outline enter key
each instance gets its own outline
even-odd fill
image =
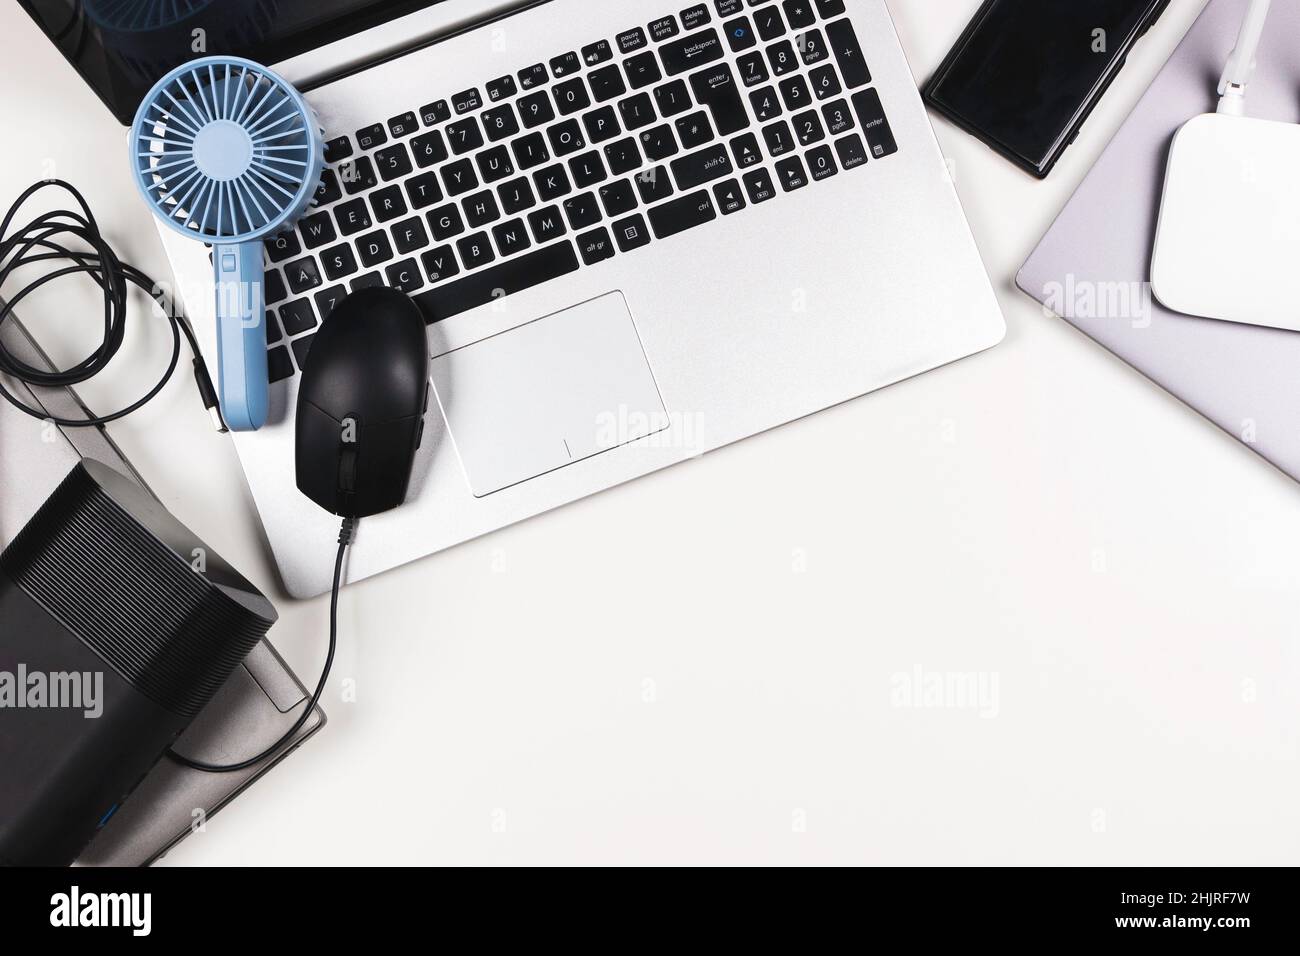
[[[699,71],[689,78],[697,102],[709,109],[719,135],[727,136],[749,126],[749,121],[734,76],[729,65],[724,62]]]

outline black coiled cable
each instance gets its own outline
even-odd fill
[[[126,325],[128,282],[150,294],[172,326],[173,346],[170,360],[160,379],[139,399],[117,411],[102,416],[73,419],[53,418],[41,409],[25,404],[0,382],[0,396],[29,415],[65,427],[99,426],[131,414],[151,400],[168,382],[180,361],[182,335],[192,353],[195,378],[204,405],[222,431],[217,394],[191,327],[156,282],[141,270],[120,260],[104,238],[82,194],[68,182],[52,179],[33,184],[13,203],[0,224],[0,326],[11,317],[19,302],[47,283],[68,275],[87,274],[102,289],[104,300],[103,339],[87,357],[69,369],[52,371],[25,364],[0,344],[0,371],[31,387],[72,387],[90,380],[110,363],[123,344]],[[44,213],[10,235],[10,227],[21,206],[35,193],[46,187],[59,187],[73,196],[81,211],[58,210]],[[15,271],[41,263],[66,263],[23,285],[11,298],[3,295],[4,288]],[[64,242],[75,239],[87,249],[70,249]]]

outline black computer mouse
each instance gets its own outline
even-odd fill
[[[335,306],[313,338],[306,359],[299,388],[296,418],[296,472],[298,489],[327,511],[343,517],[360,518],[396,508],[405,500],[429,402],[430,357],[423,314],[407,295],[389,287],[375,286],[354,291]]]

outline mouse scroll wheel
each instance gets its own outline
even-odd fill
[[[357,443],[344,443],[340,451],[338,477],[338,490],[343,493],[354,493],[356,489],[358,454]]]

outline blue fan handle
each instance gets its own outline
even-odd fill
[[[220,402],[222,415],[228,428],[234,431],[249,431],[258,429],[266,422],[269,403],[267,332],[265,325],[263,244],[259,241],[234,244],[216,244],[213,248],[213,263],[215,272]]]

